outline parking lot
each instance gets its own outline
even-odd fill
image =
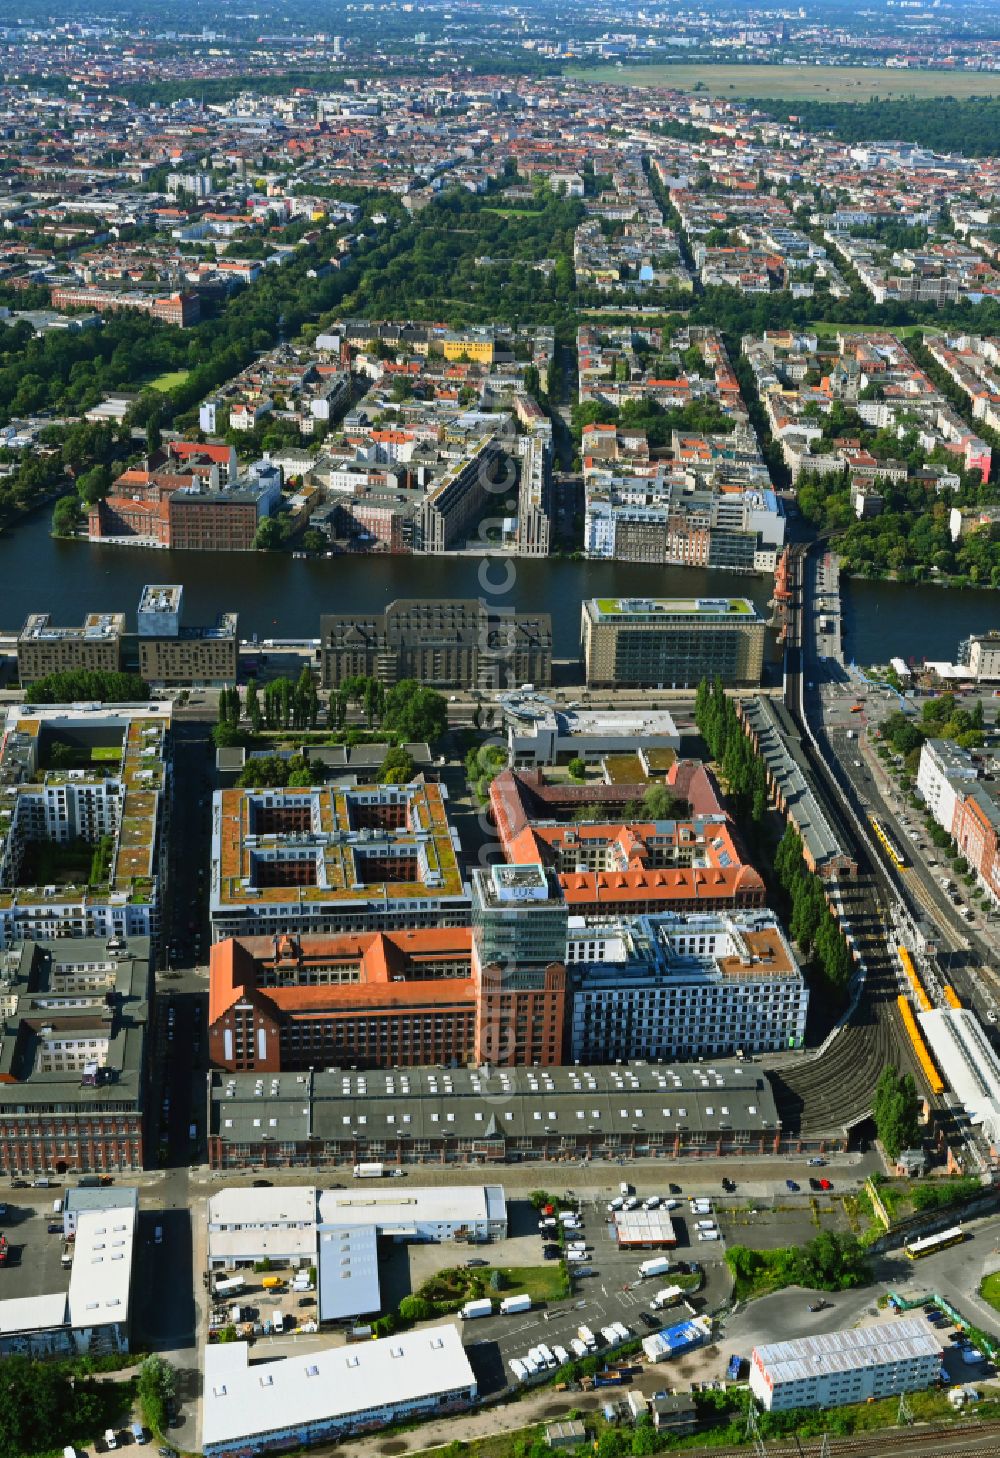
[[[589,1327],[598,1340],[598,1352],[606,1348],[600,1329],[621,1321],[633,1337],[641,1337],[662,1326],[690,1315],[688,1303],[652,1314],[649,1305],[657,1291],[673,1283],[670,1274],[641,1279],[639,1265],[664,1254],[673,1265],[696,1263],[704,1276],[699,1290],[690,1296],[690,1308],[697,1311],[718,1305],[728,1292],[730,1284],[724,1265],[724,1240],[698,1242],[693,1223],[705,1215],[692,1216],[686,1201],[670,1213],[677,1241],[675,1250],[619,1249],[605,1200],[584,1201],[580,1211],[582,1230],[572,1232],[572,1238],[586,1242],[589,1257],[585,1265],[569,1265],[573,1276],[570,1296],[524,1313],[473,1319],[464,1322],[464,1339],[487,1391],[514,1380],[508,1364],[542,1342],[550,1348],[561,1346],[572,1355],[571,1344],[581,1324]],[[517,1264],[536,1265],[542,1262],[543,1238],[536,1230]],[[475,1253],[495,1265],[506,1265],[499,1247],[490,1245]]]
[[[59,1197],[60,1191],[53,1188],[50,1198],[37,1199],[31,1205],[17,1201],[17,1190],[0,1196],[6,1202],[6,1213],[0,1217],[0,1228],[7,1240],[9,1252],[8,1264],[0,1269],[0,1290],[5,1298],[22,1298],[68,1290],[70,1272],[61,1265],[62,1240],[60,1235],[47,1233],[50,1220],[62,1227],[61,1216],[51,1216],[52,1200]]]

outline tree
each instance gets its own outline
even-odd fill
[[[54,509],[52,519],[52,533],[58,537],[71,537],[75,535],[81,523],[82,517],[79,501],[76,496],[68,495],[59,499]]]
[[[875,1090],[873,1111],[878,1137],[889,1159],[896,1160],[903,1149],[914,1147],[919,1138],[919,1118],[920,1100],[912,1074],[901,1074],[892,1066],[888,1066],[881,1075]]]
[[[584,780],[586,776],[586,764],[584,760],[578,756],[571,759],[567,766],[567,771],[572,778],[578,780]]]
[[[246,713],[255,736],[260,734],[262,724],[262,712],[255,678],[249,678],[246,689]]]
[[[107,467],[103,465],[95,465],[79,477],[77,481],[77,491],[82,501],[86,504],[93,504],[105,496],[111,484],[111,475]]]
[[[409,1294],[400,1300],[398,1308],[398,1314],[401,1320],[407,1322],[416,1322],[430,1319],[434,1314],[434,1309],[431,1302],[418,1294]]]
[[[379,774],[379,782],[387,784],[407,784],[413,777],[416,767],[409,753],[403,747],[393,747],[388,750]]]
[[[272,551],[280,548],[283,544],[284,538],[279,521],[273,517],[265,517],[259,524],[256,530],[254,540],[254,547],[258,550]]]
[[[663,784],[653,784],[645,791],[642,802],[642,814],[653,820],[674,820],[683,815],[687,808],[686,804],[672,795]]]
[[[87,700],[105,703],[146,702],[149,697],[149,686],[137,675],[123,672],[100,670],[71,670],[53,673],[28,686],[25,692],[26,701],[31,704],[62,704]]]
[[[176,1392],[175,1372],[160,1356],[150,1355],[144,1359],[139,1368],[138,1379],[138,1394],[144,1421],[153,1432],[161,1436],[166,1431],[168,1407]]]

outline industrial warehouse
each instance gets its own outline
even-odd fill
[[[738,1060],[690,1065],[631,1065],[620,1067],[480,1068],[334,1071],[274,1076],[265,1081],[250,1074],[211,1073],[209,1080],[208,1153],[214,1169],[348,1164],[376,1157],[392,1165],[496,1163],[577,1158],[672,1158],[687,1153],[712,1156],[776,1153],[808,1146],[783,1134],[770,1082],[758,1066]]]

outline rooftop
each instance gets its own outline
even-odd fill
[[[282,1360],[249,1364],[249,1345],[239,1342],[206,1346],[205,1350],[202,1443],[204,1449],[235,1447],[290,1429],[304,1430],[308,1425],[349,1421],[352,1415],[465,1391],[474,1392],[477,1383],[456,1326],[450,1324],[416,1330],[360,1344],[292,1354]]]
[[[586,600],[584,609],[598,621],[604,618],[625,618],[642,619],[672,617],[696,617],[706,619],[716,619],[729,616],[736,616],[758,621],[757,609],[748,598],[735,598],[655,599],[651,598],[603,598]]]
[[[769,1344],[754,1349],[753,1360],[761,1363],[773,1382],[798,1382],[915,1358],[941,1355],[940,1344],[924,1321],[914,1318],[904,1319],[863,1328],[856,1328]]]
[[[122,1206],[106,1210],[82,1210],[78,1216],[68,1298],[71,1325],[76,1329],[111,1324],[125,1324],[128,1320],[136,1214],[134,1206]]]
[[[366,1142],[455,1139],[508,1140],[551,1133],[568,1136],[603,1133],[613,1138],[636,1125],[650,1133],[702,1132],[716,1136],[729,1129],[772,1137],[779,1125],[771,1084],[756,1065],[718,1060],[710,1064],[647,1065],[497,1069],[490,1066],[444,1070],[431,1067],[359,1071],[340,1070],[274,1075],[216,1072],[210,1078],[210,1134],[230,1145],[320,1139],[363,1148]]]

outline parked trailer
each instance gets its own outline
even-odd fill
[[[490,1298],[482,1298],[469,1301],[460,1309],[460,1316],[464,1319],[473,1319],[493,1315],[493,1304]]]
[[[531,1297],[526,1292],[505,1298],[500,1303],[500,1314],[515,1314],[529,1311],[532,1307]]]
[[[639,1279],[644,1279],[667,1274],[670,1269],[670,1260],[666,1257],[657,1257],[641,1263],[639,1267]]]

